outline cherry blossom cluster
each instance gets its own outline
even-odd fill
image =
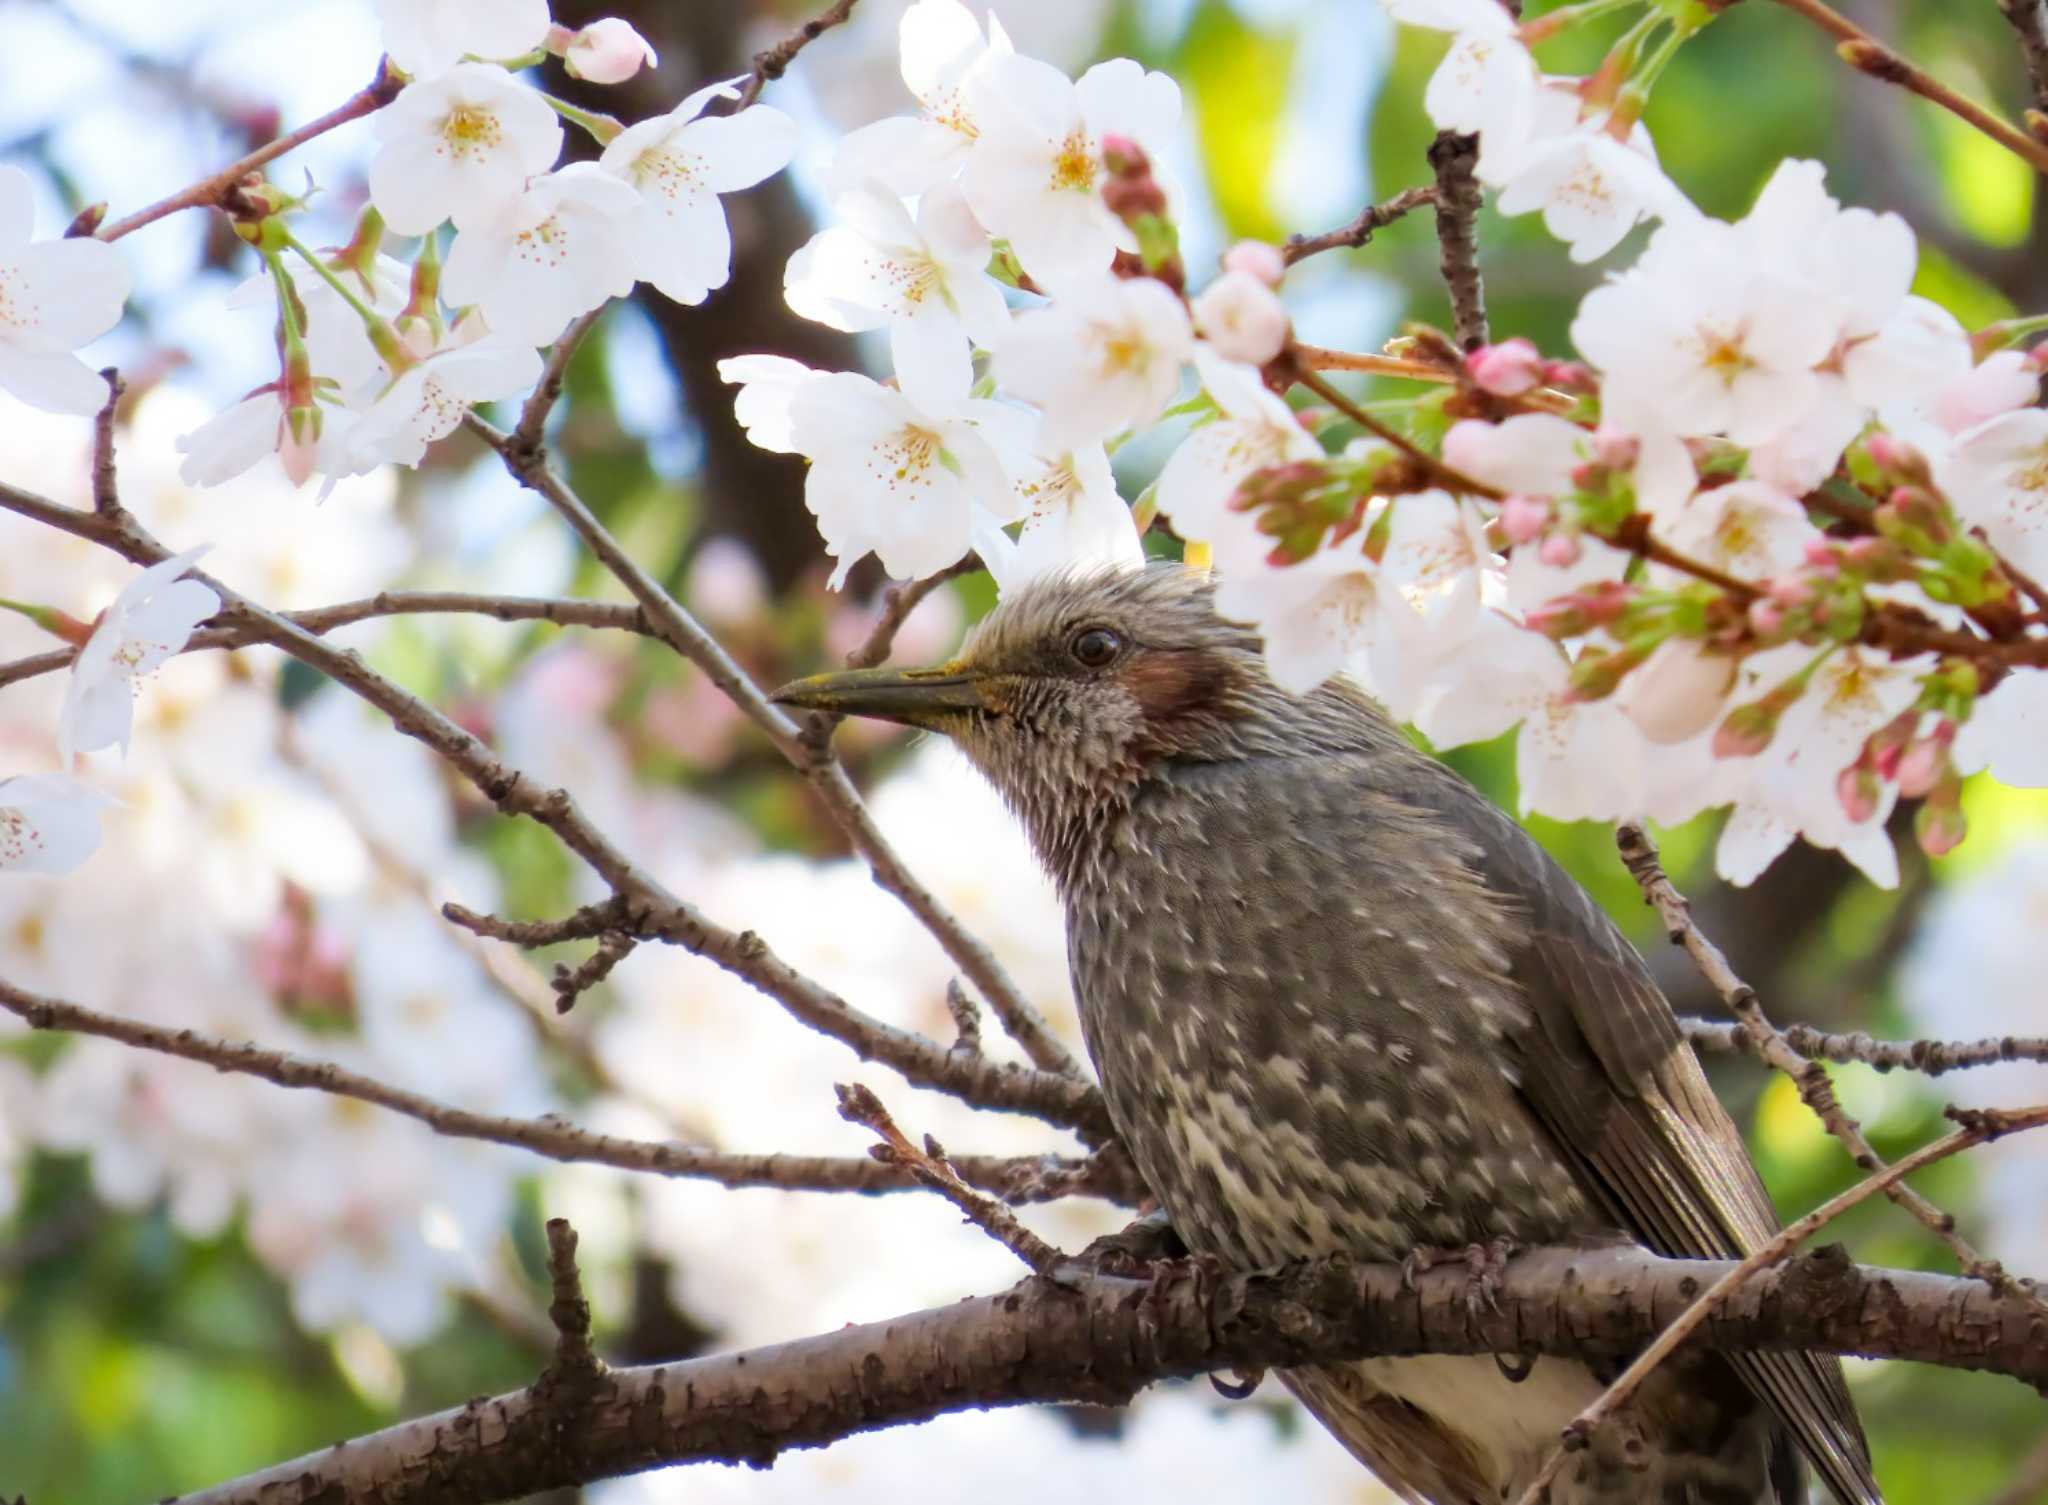
[[[1156,518],[1216,569],[1220,609],[1260,627],[1275,680],[1299,692],[1346,671],[1441,747],[1490,738],[1518,726],[1522,805],[1559,818],[1678,820],[1732,805],[1718,852],[1723,875],[1748,882],[1796,837],[1837,849],[1885,884],[1898,869],[1884,826],[1898,797],[1920,798],[1919,839],[1937,853],[1961,838],[1961,778],[1984,767],[2013,782],[2048,783],[2032,726],[2048,709],[2030,580],[2048,569],[2038,512],[2048,471],[2048,414],[2037,406],[2045,348],[2023,348],[2038,322],[1972,332],[1911,289],[1918,251],[1903,220],[1837,204],[1817,163],[1786,161],[1740,222],[1709,218],[1659,169],[1641,110],[1668,57],[1711,17],[1705,8],[1652,4],[1591,77],[1546,77],[1529,50],[1569,24],[1629,5],[1597,0],[1520,24],[1495,0],[1387,0],[1395,19],[1453,34],[1425,102],[1440,129],[1479,135],[1475,173],[1506,213],[1538,212],[1578,261],[1607,256],[1641,223],[1655,226],[1641,255],[1584,298],[1561,358],[1512,337],[1465,354],[1426,330],[1408,339],[1403,360],[1435,390],[1367,413],[1285,401],[1298,379],[1326,391],[1293,342],[1280,288],[1289,262],[1277,247],[1244,243],[1192,297],[1173,228],[1178,191],[1160,164],[1179,104],[1171,82],[1118,59],[1073,79],[1016,51],[956,0],[918,0],[901,22],[902,75],[920,109],[848,134],[830,167],[835,221],[789,262],[790,307],[838,329],[887,333],[893,383],[759,355],[725,363],[754,442],[808,459],[807,498],[841,579],[868,552],[895,576],[927,574],[974,548],[1006,591],[1045,570],[1140,561],[1139,531]],[[1108,456],[1130,435],[1193,416],[1135,510],[1119,496]]]

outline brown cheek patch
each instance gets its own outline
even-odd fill
[[[1210,721],[1229,714],[1228,699],[1235,680],[1229,667],[1214,656],[1191,650],[1152,650],[1136,655],[1118,678],[1141,712],[1151,742],[1156,745],[1168,744],[1200,721]]]

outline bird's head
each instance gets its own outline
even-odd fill
[[[1157,564],[1142,570],[1103,570],[1049,577],[1015,593],[979,624],[957,657],[932,669],[866,669],[814,676],[782,687],[773,698],[787,706],[888,720],[946,734],[986,774],[1027,825],[1042,855],[1057,868],[1064,847],[1162,765],[1215,762],[1328,744],[1332,718],[1356,728],[1365,703],[1354,689],[1336,685],[1300,698],[1276,688],[1266,674],[1256,633],[1217,616],[1208,579],[1177,564]]]

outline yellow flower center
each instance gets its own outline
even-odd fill
[[[449,151],[457,158],[481,157],[499,145],[502,140],[502,130],[496,115],[489,110],[472,105],[457,105],[443,121],[441,135]]]
[[[1732,385],[1737,378],[1755,366],[1754,360],[1747,355],[1739,334],[1702,328],[1698,333],[1701,365],[1708,371],[1718,376],[1725,385]]]
[[[1056,189],[1092,193],[1099,173],[1099,165],[1084,132],[1076,129],[1066,137],[1054,159],[1050,185]]]

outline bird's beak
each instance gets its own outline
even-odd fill
[[[778,704],[808,710],[861,716],[941,731],[962,717],[985,708],[975,675],[957,662],[926,670],[869,669],[816,675],[783,686],[770,697]]]

